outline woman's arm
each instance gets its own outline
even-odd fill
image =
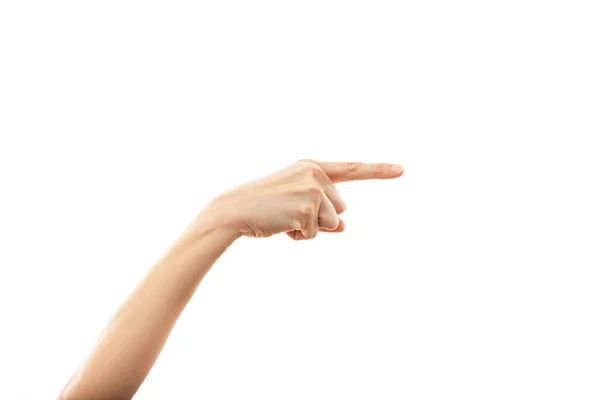
[[[157,359],[174,325],[204,276],[226,249],[240,236],[223,225],[215,211],[205,211],[190,226],[152,269],[136,288],[117,313],[103,332],[89,357],[74,375],[63,390],[59,399],[93,400],[98,399],[131,399],[142,383]]]
[[[233,242],[241,236],[266,237],[285,232],[294,240],[314,239],[318,232],[343,232],[345,225],[338,215],[345,211],[346,206],[334,183],[358,180],[397,178],[404,173],[401,165],[381,164],[319,162],[311,160],[301,160],[280,171],[230,190],[211,201],[160,261],[155,265],[130,296],[103,332],[89,357],[69,381],[60,396],[60,400],[84,400],[131,399],[142,383],[157,359],[174,325],[202,279],[215,262]]]

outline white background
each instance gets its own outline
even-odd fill
[[[302,1],[254,1],[161,2],[3,1],[0,6],[0,399],[54,399],[125,297],[207,201],[224,190],[279,169],[302,157],[327,160],[403,163],[406,173],[398,180],[339,184],[348,205],[345,234],[320,234],[314,241],[294,242],[284,235],[266,239],[241,239],[214,265],[184,312],[157,363],[137,395],[137,399],[599,399],[600,393],[600,237],[598,136],[600,131],[600,14],[594,1]]]

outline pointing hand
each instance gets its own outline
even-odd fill
[[[305,159],[296,162],[284,169],[254,181],[249,182],[226,192],[212,200],[206,208],[212,212],[216,212],[227,226],[235,231],[238,236],[267,237],[284,232],[294,240],[314,239],[318,231],[327,232],[340,232],[344,230],[345,225],[338,215],[344,212],[346,205],[336,188],[334,183],[370,179],[388,179],[400,177],[404,171],[402,165],[382,164],[372,164],[356,162],[321,162]]]

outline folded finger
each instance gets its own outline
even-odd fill
[[[337,228],[339,224],[339,219],[338,214],[334,206],[325,193],[323,193],[321,203],[319,208],[318,217],[318,227],[323,228],[327,230],[333,230]]]
[[[341,219],[339,219],[339,223],[337,228],[332,230],[328,230],[323,228],[319,228],[320,233],[321,232],[332,233],[339,233],[344,231],[345,229],[345,224],[343,220]]]

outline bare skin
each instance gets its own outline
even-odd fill
[[[237,187],[211,200],[134,290],[103,331],[89,356],[73,375],[60,394],[59,400],[131,399],[137,391],[152,368],[177,320],[203,278],[221,255],[240,237],[267,237],[284,232],[294,240],[311,240],[320,232],[342,232],[346,224],[338,217],[347,207],[334,185],[339,182],[372,179],[388,179],[400,177],[404,170],[401,165],[336,162],[319,162],[312,160],[301,160],[277,172]]]

